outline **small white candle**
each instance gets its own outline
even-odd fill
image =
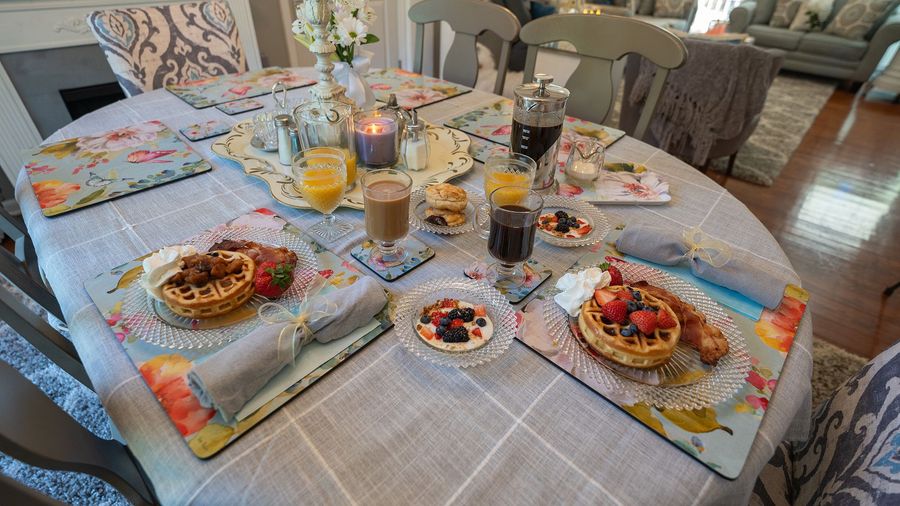
[[[576,160],[567,168],[566,173],[573,178],[581,180],[592,180],[596,178],[598,174],[598,169],[593,163],[582,160]]]

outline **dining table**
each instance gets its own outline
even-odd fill
[[[213,138],[189,144],[214,167],[209,172],[55,217],[44,217],[24,171],[18,176],[16,196],[48,285],[58,298],[74,344],[110,420],[140,465],[161,504],[439,504],[462,503],[509,504],[585,503],[598,504],[747,504],[757,477],[781,441],[805,439],[811,415],[812,327],[808,311],[800,324],[779,381],[740,476],[732,480],[721,477],[516,340],[504,354],[488,364],[462,369],[437,366],[407,351],[393,330],[386,332],[214,457],[203,460],[191,452],[85,290],[85,281],[109,269],[259,208],[270,208],[302,231],[322,218],[316,211],[290,208],[275,201],[263,181],[247,176],[238,164],[212,153]],[[668,180],[672,200],[666,205],[603,205],[610,223],[642,223],[677,229],[694,227],[793,274],[789,259],[764,225],[727,190],[685,162],[627,135],[607,149],[607,160],[642,164]],[[229,116],[214,108],[196,110],[163,88],[127,98],[88,114],[57,130],[45,143],[158,119],[173,130],[214,119],[237,124],[260,111]],[[397,295],[435,277],[461,277],[466,267],[487,257],[486,242],[475,233],[443,236],[415,230],[410,233],[434,250],[436,257],[394,282],[377,281]],[[498,99],[494,94],[476,90],[418,108],[419,117],[436,124]],[[587,248],[560,248],[538,241],[532,255],[554,271],[547,288],[585,252]],[[336,216],[353,224],[353,232],[326,246],[344,260],[357,264],[349,252],[366,238],[363,211],[339,208]],[[482,166],[477,161],[473,170],[452,181],[475,195],[482,192]],[[291,100],[308,97],[309,88],[291,90]],[[316,77],[313,68],[297,68],[299,74]],[[801,283],[794,273],[790,283]]]

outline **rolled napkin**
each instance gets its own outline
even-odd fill
[[[315,295],[325,282],[320,276],[308,291],[309,295],[295,314],[276,304],[268,304],[261,308],[261,318],[267,323],[215,353],[194,367],[188,376],[189,385],[203,406],[216,408],[228,421],[283,368],[293,363],[302,346],[314,340],[324,343],[344,337],[372,320],[386,305],[387,299],[381,286],[370,277],[362,276],[353,285],[322,295]]]
[[[612,276],[608,273],[599,268],[593,267],[574,273],[566,273],[556,282],[556,289],[562,290],[554,296],[554,301],[564,309],[570,316],[577,317],[580,313],[582,304],[594,295],[595,289],[603,288],[609,285]]]
[[[682,231],[666,229],[640,224],[626,226],[616,242],[617,249],[622,252],[652,262],[665,265],[675,265],[687,259],[694,275],[711,282],[734,290],[771,309],[776,308],[781,302],[788,279],[795,277],[790,271],[768,262],[740,249],[733,250],[727,243],[708,236],[696,227]]]

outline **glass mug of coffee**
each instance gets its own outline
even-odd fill
[[[488,267],[489,275],[496,274],[497,280],[517,288],[524,285],[526,278],[522,264],[532,256],[538,221],[544,205],[543,198],[533,190],[516,187],[499,187],[491,193],[488,203],[479,207],[476,214],[476,229],[481,237],[487,239],[489,254],[497,261]]]
[[[375,244],[375,250],[372,255],[373,264],[382,265],[386,268],[402,264],[408,253],[399,245],[409,232],[409,207],[412,179],[404,172],[393,169],[369,170],[362,176],[361,183],[363,188],[365,221],[367,235]]]

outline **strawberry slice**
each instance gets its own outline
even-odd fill
[[[486,307],[483,305],[476,305],[474,306],[475,316],[481,317],[486,316]]]
[[[472,335],[479,337],[482,337],[482,332],[480,328],[475,328],[471,330]]]
[[[654,311],[645,310],[633,311],[629,316],[632,323],[634,323],[641,332],[647,335],[653,334],[657,327],[657,316]]]
[[[598,305],[602,306],[608,302],[616,299],[616,294],[613,292],[604,288],[595,290],[594,294],[594,298]]]
[[[616,293],[616,298],[626,301],[635,301],[635,300],[631,293],[628,289],[624,289],[617,292]]]
[[[666,329],[673,328],[677,326],[677,322],[674,318],[669,312],[664,310],[660,310],[657,314],[657,324],[658,328]]]
[[[422,326],[417,330],[428,340],[432,340],[435,336],[434,332],[429,329],[429,328]]]

